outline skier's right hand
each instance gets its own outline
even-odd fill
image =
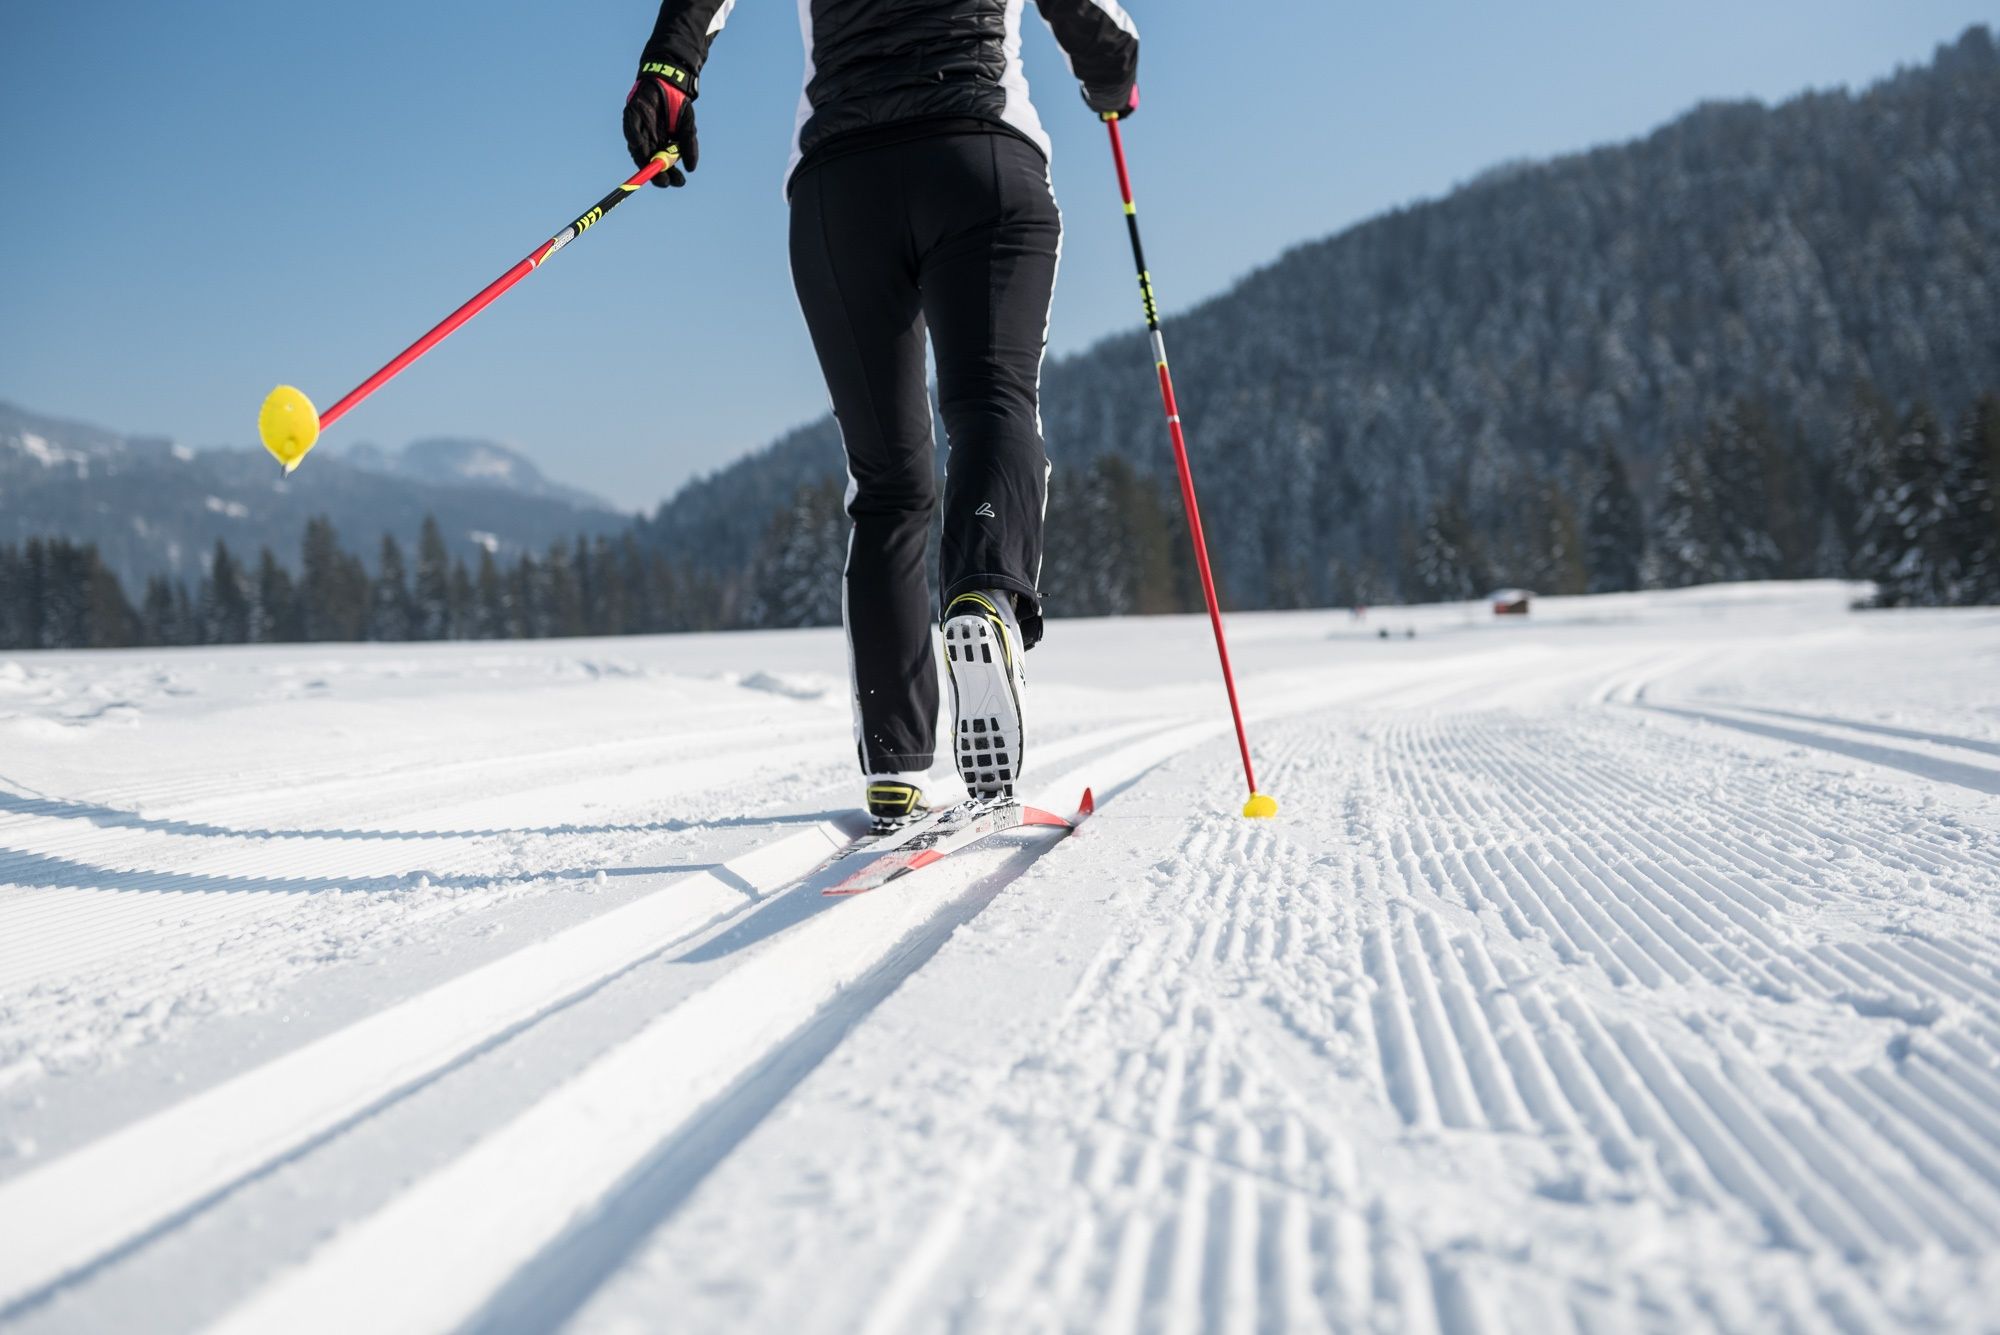
[[[1082,87],[1083,96],[1087,105],[1105,121],[1118,121],[1129,117],[1137,112],[1139,104],[1139,90],[1135,82],[1127,87],[1120,89],[1094,88],[1087,84]]]
[[[625,138],[635,166],[644,167],[655,155],[672,147],[679,153],[678,164],[652,178],[655,186],[684,186],[686,173],[697,168],[699,154],[692,96],[687,87],[690,81],[676,70],[662,74],[663,66],[645,65],[628,95],[622,119]]]

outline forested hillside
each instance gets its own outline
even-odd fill
[[[1237,607],[1456,596],[1495,581],[1559,591],[1742,576],[1880,573],[1930,556],[1884,548],[1890,527],[1919,528],[1918,492],[1965,532],[1991,519],[1990,497],[1964,506],[1952,487],[1990,487],[1974,402],[2000,387],[2000,56],[1984,27],[1868,90],[1811,93],[1781,105],[1707,104],[1637,142],[1505,170],[1291,252],[1167,326],[1218,569]],[[1055,471],[1047,591],[1056,614],[1189,604],[1177,546],[1160,556],[1153,527],[1177,505],[1144,337],[1136,331],[1046,368],[1044,417]],[[839,465],[836,431],[823,421],[684,491],[643,527],[674,562],[742,570],[750,543],[769,589],[755,606],[826,610],[839,525],[822,523]],[[787,598],[781,566],[818,584]],[[1922,577],[1971,597],[1969,577]],[[1116,509],[1111,527],[1063,519]]]

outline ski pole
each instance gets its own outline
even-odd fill
[[[267,450],[282,464],[286,475],[296,469],[321,432],[458,329],[661,172],[673,166],[679,151],[671,148],[657,154],[642,168],[467,302],[321,414],[302,391],[284,384],[269,393],[258,415],[259,434]]]
[[[1147,323],[1194,553],[1217,649],[1249,793],[1243,812],[1246,817],[1272,817],[1278,809],[1274,798],[1258,790],[1199,512],[1192,473],[1158,314],[1157,302],[1144,253],[1136,216],[1136,209],[1118,116],[1105,115]]]

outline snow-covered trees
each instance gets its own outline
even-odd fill
[[[849,528],[840,483],[829,480],[797,489],[788,508],[772,519],[752,561],[749,596],[742,622],[751,627],[801,627],[839,624],[841,612],[841,582]]]
[[[1585,565],[1589,592],[1620,592],[1638,589],[1646,539],[1645,519],[1621,456],[1608,440],[1602,444],[1593,471],[1588,477],[1584,514]]]
[[[1767,417],[1754,405],[1739,401],[1716,418],[1698,435],[1676,442],[1666,457],[1659,510],[1645,569],[1646,583],[1666,588],[1701,583],[1775,578],[1787,573],[1777,540],[1773,535],[1772,477],[1777,448]]]
[[[267,548],[261,552],[255,586],[254,605],[250,626],[250,637],[253,642],[276,643],[297,641],[303,637],[301,612],[294,582],[290,574]]]
[[[434,515],[426,515],[421,528],[411,610],[411,638],[430,640],[453,638],[466,609],[463,595],[455,596],[452,565],[442,532]],[[460,565],[458,575],[465,573]]]
[[[1637,141],[1483,177],[1450,194],[1292,249],[1226,292],[1167,323],[1216,568],[1233,607],[1347,600],[1355,573],[1376,564],[1394,596],[1477,585],[1462,559],[1477,554],[1493,582],[1539,583],[1555,545],[1526,543],[1552,486],[1577,513],[1594,587],[1630,587],[1641,548],[1629,506],[1616,520],[1591,516],[1606,443],[1666,547],[1653,579],[1847,573],[1847,490],[1835,485],[1833,457],[1857,380],[1872,379],[1898,408],[1921,398],[1953,422],[1995,380],[2000,304],[2000,54],[1985,27],[1870,89],[1806,95],[1780,106],[1706,105]],[[1118,458],[1171,501],[1173,475],[1146,343],[1137,331],[1046,367],[1043,408],[1050,454],[1073,488],[1098,459]],[[829,418],[685,490],[646,530],[675,563],[725,576],[741,569],[764,526],[803,481],[840,473],[838,434]],[[1434,516],[1465,521],[1449,550],[1421,541]],[[1719,532],[1702,537],[1691,494],[1720,504]],[[1428,577],[1407,560],[1424,549]]]
[[[22,546],[0,545],[0,648],[116,647],[140,641],[141,621],[94,546],[57,539],[31,539]],[[177,606],[169,589],[164,618],[187,617],[185,592]]]
[[[223,542],[218,541],[202,584],[197,607],[200,640],[205,643],[240,643],[251,639],[254,606],[252,594],[240,565]]]
[[[710,580],[680,578],[629,534],[617,543],[580,538],[537,557],[525,553],[509,570],[482,548],[476,580],[463,561],[440,559],[446,545],[428,540],[436,526],[427,522],[413,588],[399,544],[386,534],[374,572],[342,547],[332,524],[321,518],[308,524],[297,579],[266,547],[251,568],[219,542],[193,595],[185,585],[159,575],[149,580],[135,611],[116,578],[91,546],[35,539],[18,548],[0,544],[0,649],[293,642],[303,640],[494,639],[590,633],[612,635],[706,628],[719,621],[720,592]]]
[[[385,534],[382,540],[376,577],[370,588],[366,635],[370,640],[403,641],[414,638],[411,597],[400,547],[392,535]]]
[[[1938,605],[2000,601],[2000,519],[1996,519],[1995,495],[2000,486],[2000,462],[1996,462],[1994,436],[2000,433],[2000,408],[1989,394],[1968,411],[1956,432],[1949,430],[1923,405],[1915,406],[1893,425],[1867,418],[1855,435],[1845,471],[1857,493],[1852,573],[1876,581],[1878,603],[1885,606]]]
[[[1954,602],[2000,604],[2000,395],[1988,394],[1967,414],[1957,436],[1952,470],[1948,484],[1956,506],[1948,545],[1959,564],[1957,572],[1959,583]]]
[[[1418,599],[1440,601],[1474,598],[1488,591],[1492,582],[1479,539],[1462,503],[1454,496],[1441,500],[1430,512],[1407,564],[1409,581]]]
[[[1183,519],[1171,514],[1159,483],[1122,458],[1107,455],[1088,465],[1059,468],[1051,475],[1042,584],[1046,613],[1055,616],[1093,616],[1161,613],[1196,609],[1203,604],[1191,559],[1181,559],[1187,549]]]
[[[360,560],[341,549],[333,524],[322,516],[308,521],[303,542],[300,593],[303,638],[310,641],[343,641],[365,639],[370,603],[369,577]]]

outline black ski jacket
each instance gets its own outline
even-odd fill
[[[1025,0],[801,0],[799,8],[807,55],[789,176],[801,161],[838,137],[924,120],[985,122],[1013,130],[1047,154],[1050,145],[1028,96],[1020,55],[1020,26]],[[1065,53],[1092,106],[1101,111],[1124,107],[1137,74],[1137,28],[1116,0],[1034,0]],[[666,0],[641,58],[643,69],[668,69],[691,96],[695,94],[712,39],[720,32],[736,0]]]

